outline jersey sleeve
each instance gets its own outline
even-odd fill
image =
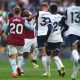
[[[35,17],[36,19],[36,25],[35,29],[38,30],[38,22],[39,12],[38,12]]]
[[[7,24],[5,22],[2,27],[2,29],[5,33],[7,29]]]
[[[65,23],[66,19],[66,17],[62,17],[61,22],[60,20],[60,24],[62,28],[62,36],[64,32],[68,30],[69,26]]]
[[[67,9],[64,14],[65,19],[67,19]]]
[[[5,33],[7,31],[9,24],[9,19],[6,24],[5,22],[2,27],[2,29]]]
[[[37,18],[35,19],[38,19],[39,13],[40,12],[38,12],[35,17]]]
[[[46,26],[48,26],[47,38],[48,41],[48,37],[49,37],[52,30],[52,24],[50,23]]]
[[[25,21],[25,24],[24,24],[26,28],[31,29],[29,30],[34,30],[34,28],[35,28],[33,24],[29,23],[26,19]]]

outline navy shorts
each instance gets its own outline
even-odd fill
[[[46,35],[44,36],[37,36],[37,40],[38,48],[41,48],[46,46],[47,36]]]
[[[51,50],[49,51],[53,50],[57,49],[55,50],[60,50],[60,48],[61,42],[56,43],[52,43],[48,42],[47,46],[47,50]]]
[[[70,47],[74,44],[78,42],[80,40],[80,36],[74,35],[72,34],[68,36],[68,40],[69,40]]]

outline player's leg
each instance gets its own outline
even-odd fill
[[[38,68],[38,64],[36,59],[35,58],[33,54],[33,51],[29,53],[29,59],[30,59],[32,64],[34,68]]]
[[[61,77],[60,66],[56,61],[55,59],[55,63],[59,74]],[[53,49],[51,53],[51,58],[54,59],[53,55],[54,56],[53,54]]]
[[[55,49],[53,52],[53,58],[55,61],[58,71],[59,75],[63,77],[65,74],[65,69],[63,64],[61,60],[58,55],[59,51]]]
[[[71,76],[72,80],[76,80],[78,69],[78,63],[74,62],[74,66],[72,75]]]
[[[32,46],[34,42],[34,39],[25,39],[24,52],[25,50],[24,56],[27,52],[29,58],[31,61],[34,68],[38,68],[38,65],[36,60],[33,54],[34,48]]]
[[[9,61],[11,65],[12,69],[12,75],[13,77],[17,77],[17,62],[16,64],[18,53],[17,55],[17,50],[14,46],[10,45],[8,45],[9,54],[8,52],[9,56]]]
[[[17,69],[18,75],[23,75],[24,74],[24,70],[23,67],[24,69],[24,65],[23,52],[23,47],[22,46],[18,46],[16,47],[18,51],[18,60]]]
[[[41,59],[46,72],[47,72],[47,64],[46,66],[47,62],[47,58],[45,45],[46,41],[46,36],[37,36],[37,41],[39,50],[41,55]]]
[[[46,50],[47,56],[47,72],[46,73],[50,76],[51,76],[50,72],[50,68],[51,58],[52,47],[53,46],[48,43],[47,46]]]
[[[34,53],[34,51],[37,46],[37,39],[35,38],[33,38],[31,42],[32,42],[31,48],[29,49],[31,49],[29,55],[29,57],[31,61],[34,68],[38,68],[37,60],[36,59],[33,53]],[[36,53],[35,52],[35,54],[36,54]]]
[[[76,79],[78,69],[78,65],[80,62],[78,50],[78,37],[74,35],[69,35],[68,37],[70,42],[72,54],[72,56],[74,60],[74,67],[73,72],[71,77],[72,79]]]
[[[80,59],[80,40],[78,43],[78,47],[79,57]],[[80,69],[80,64],[79,66],[79,71]]]
[[[34,48],[33,53],[35,59],[37,60],[39,56],[39,52],[37,42],[37,38],[36,37],[33,39],[33,43],[32,47]]]
[[[35,59],[38,60],[40,54],[38,49],[37,46],[34,50],[33,54]]]

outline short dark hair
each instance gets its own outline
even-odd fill
[[[57,11],[57,5],[58,4],[54,3],[50,5],[50,12],[52,13],[56,13]]]
[[[76,6],[80,6],[80,0],[75,0],[75,4]]]
[[[28,17],[30,15],[28,10],[23,10],[22,15],[20,16],[24,17]]]
[[[14,17],[14,15],[11,11],[8,15],[8,18],[10,18]]]

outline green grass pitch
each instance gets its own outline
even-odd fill
[[[64,65],[65,65],[66,73],[65,77],[62,77],[58,76],[57,70],[55,64],[53,60],[52,59],[51,66],[51,77],[44,77],[40,74],[44,73],[44,70],[42,64],[40,60],[38,61],[39,67],[38,69],[34,69],[30,61],[28,60],[26,60],[26,63],[24,68],[25,70],[24,69],[25,73],[23,76],[18,76],[17,78],[13,78],[12,76],[10,64],[9,64],[8,60],[4,60],[0,59],[0,80],[71,80],[71,76],[70,78],[72,71],[73,67],[73,63],[72,60],[62,60]],[[77,79],[75,80],[80,80],[80,71],[78,71]]]

